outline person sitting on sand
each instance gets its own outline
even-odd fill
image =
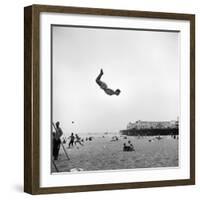
[[[135,151],[135,149],[132,143],[130,145],[130,149],[131,151]]]
[[[123,151],[128,151],[128,147],[125,142],[123,145]]]
[[[82,142],[81,144],[81,138],[77,135],[79,134],[75,134],[75,143],[74,141],[75,145],[78,143],[83,146]]]
[[[91,141],[92,141],[93,137],[89,137],[88,140]]]
[[[101,80],[102,75],[104,74],[102,68],[100,72],[101,73],[97,76],[96,81],[96,83],[99,85],[102,90],[104,90],[105,93],[109,95],[117,95],[118,96],[119,95],[121,91],[118,89],[115,90],[115,91],[112,89],[108,88],[107,84],[102,81]]]
[[[118,137],[117,136],[113,136],[111,140],[111,142],[113,142],[118,141]]]
[[[130,140],[128,141],[130,148],[131,151],[135,151],[135,149],[133,145]]]
[[[128,141],[129,147],[130,152],[131,151],[135,151],[134,147],[130,140]]]
[[[125,142],[124,144],[123,149],[123,151],[135,151],[135,150],[132,143],[130,142],[132,141],[128,141],[129,146],[128,144],[127,146]]]
[[[70,148],[71,144],[73,148],[73,146],[75,138],[73,133],[72,132],[70,137],[69,135],[70,141],[68,145],[68,148]]]

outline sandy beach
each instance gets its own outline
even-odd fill
[[[68,141],[64,145],[71,160],[67,160],[62,147],[60,149],[59,158],[55,163],[60,173],[61,172],[70,172],[70,170],[76,168],[80,168],[84,171],[112,170],[126,169],[145,168],[168,167],[178,167],[178,139],[174,139],[169,136],[164,136],[159,140],[154,137],[140,137],[140,138],[132,136],[118,136],[119,140],[117,141],[111,141],[113,136],[109,135],[99,135],[94,137],[92,141],[85,141],[83,146],[78,144],[74,147],[68,148]],[[134,145],[135,151],[129,152],[123,152],[123,144],[128,142],[130,140],[133,145]],[[57,172],[52,164],[52,172]]]

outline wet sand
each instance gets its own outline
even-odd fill
[[[71,160],[67,160],[62,147],[61,147],[59,155],[59,159],[55,162],[60,172],[70,172],[71,169],[76,168],[81,168],[85,171],[112,170],[126,169],[145,168],[170,167],[178,167],[178,140],[174,139],[169,136],[163,136],[161,140],[155,139],[155,137],[139,137],[128,136],[125,140],[124,136],[118,137],[120,140],[111,142],[112,136],[106,135],[104,136],[97,136],[91,141],[85,141],[83,146],[77,145],[69,149],[68,148],[68,142],[64,145]],[[134,146],[135,151],[129,152],[123,152],[123,143],[127,143],[129,139]],[[52,172],[56,172],[56,170],[52,164]],[[148,141],[151,140],[151,142]]]

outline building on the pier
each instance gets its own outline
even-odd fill
[[[178,133],[178,128],[179,124],[178,120],[164,121],[143,121],[139,120],[134,123],[130,122],[129,122],[125,130],[123,130],[119,131],[123,134],[128,135],[170,135],[177,135]]]

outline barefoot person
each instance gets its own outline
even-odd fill
[[[117,95],[118,96],[119,95],[121,91],[118,89],[115,90],[108,88],[107,84],[102,81],[101,80],[102,75],[104,74],[102,68],[100,72],[100,73],[96,79],[96,83],[100,86],[101,90],[102,88],[106,94],[111,95]]]

